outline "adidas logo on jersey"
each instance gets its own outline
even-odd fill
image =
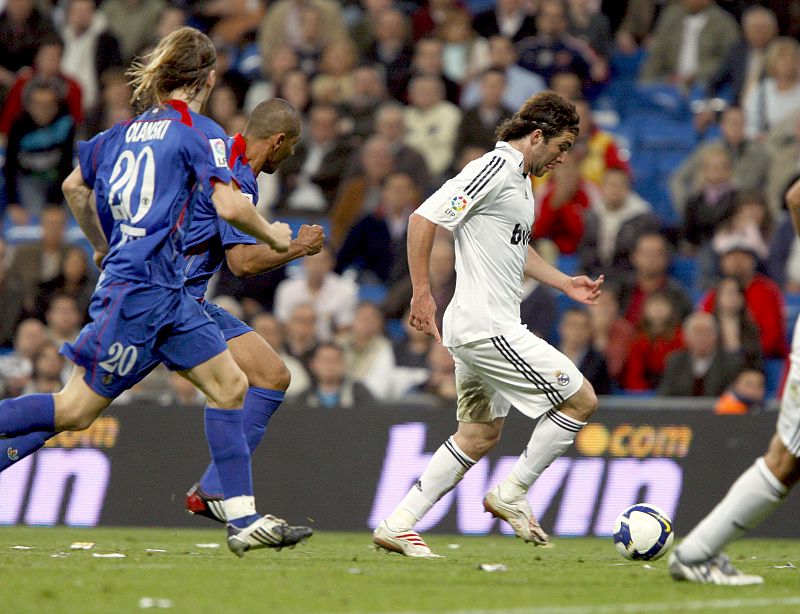
[[[522,224],[518,223],[514,227],[510,241],[512,245],[517,245],[521,243],[521,242],[525,245],[529,244],[532,234],[530,229],[523,229]]]

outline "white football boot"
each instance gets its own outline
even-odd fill
[[[374,544],[380,548],[389,551],[398,553],[413,558],[444,558],[432,552],[430,548],[421,537],[418,533],[412,530],[396,531],[389,528],[385,520],[374,530],[372,539]]]
[[[485,495],[483,502],[485,511],[506,522],[513,528],[516,535],[524,540],[538,546],[549,546],[550,544],[548,536],[541,527],[538,521],[533,515],[529,504],[526,498],[513,502],[506,502],[499,495],[499,486],[495,488]]]
[[[279,550],[285,547],[293,547],[298,543],[305,540],[313,534],[312,528],[302,526],[291,526],[285,520],[266,514],[242,530],[228,523],[228,536],[227,543],[230,550],[241,559],[246,551],[262,548],[273,548]]]
[[[728,556],[722,553],[703,562],[688,564],[681,561],[678,557],[677,552],[672,552],[669,559],[669,571],[674,580],[686,581],[704,584],[739,586],[762,584],[765,580],[760,576],[743,574],[734,567]]]

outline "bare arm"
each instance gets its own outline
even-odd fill
[[[85,183],[79,165],[69,174],[62,184],[62,190],[69,207],[74,217],[97,254],[107,254],[109,247],[107,240],[99,220],[93,193],[89,186]]]
[[[417,329],[435,338],[437,342],[442,341],[436,323],[436,305],[431,293],[429,275],[430,256],[437,225],[414,212],[410,217],[408,230],[407,245],[409,268],[413,291],[411,303],[409,323]]]
[[[600,288],[604,280],[603,274],[596,280],[592,280],[586,276],[570,277],[548,263],[529,245],[527,259],[524,274],[544,284],[561,291],[574,300],[589,305],[594,305],[600,293]]]
[[[288,250],[291,239],[291,229],[287,224],[280,222],[269,223],[259,215],[252,203],[230,184],[217,182],[214,187],[211,199],[219,216],[236,228],[262,241],[277,251],[284,252]]]
[[[797,179],[788,190],[785,196],[785,200],[796,232],[800,236],[800,179]]]
[[[226,258],[228,266],[231,272],[238,277],[252,276],[275,269],[297,258],[317,254],[321,249],[325,239],[322,227],[317,225],[302,225],[296,239],[291,241],[287,252],[279,253],[267,245],[237,244],[226,250]]]

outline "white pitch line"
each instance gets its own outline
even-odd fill
[[[763,608],[783,606],[800,606],[800,597],[781,598],[725,599],[703,600],[663,603],[644,603],[612,604],[595,606],[535,607],[526,608],[480,609],[438,611],[438,614],[611,614],[625,613],[636,614],[644,612],[664,612],[684,610],[702,611],[709,610],[735,610],[745,608]],[[408,611],[385,613],[388,614],[424,614],[427,610],[410,610]]]

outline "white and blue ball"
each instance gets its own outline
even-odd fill
[[[639,503],[630,507],[620,514],[615,523],[613,538],[616,548],[623,557],[630,560],[650,561],[659,559],[668,552],[672,544],[674,537],[672,522],[662,510],[656,506],[644,503]]]

